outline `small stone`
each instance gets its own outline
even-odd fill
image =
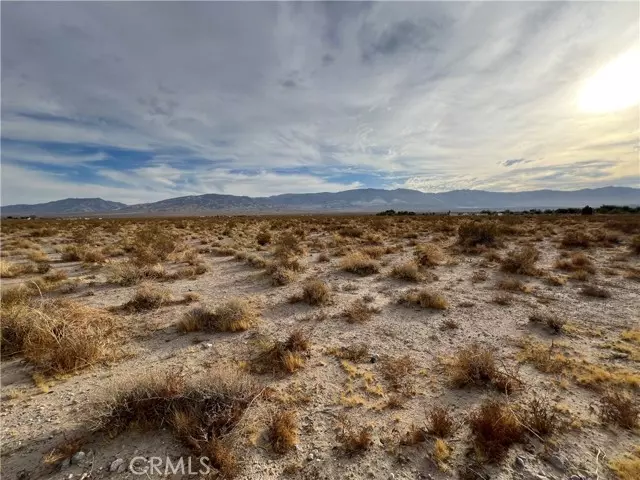
[[[124,469],[124,459],[120,458],[118,458],[111,463],[109,468],[110,472],[116,472],[120,473],[125,470]]]
[[[83,462],[86,456],[85,452],[81,451],[77,451],[71,458],[71,463],[75,465],[77,465]]]
[[[526,466],[526,462],[523,456],[516,456],[514,463],[515,468],[520,469],[524,469]]]
[[[562,457],[558,455],[553,455],[549,457],[548,462],[549,463],[555,468],[563,472],[566,468],[566,460]]]
[[[213,344],[211,343],[203,343],[202,345],[202,349],[208,349],[213,347]]]
[[[378,361],[379,357],[377,354],[372,354],[370,359],[370,363],[376,363]]]
[[[314,455],[313,453],[309,453],[307,457],[307,460],[310,461],[314,460]]]
[[[391,473],[388,478],[388,480],[395,480],[395,474]]]
[[[64,469],[69,467],[71,463],[71,459],[70,458],[66,458],[62,461],[61,466]]]
[[[569,480],[586,480],[586,477],[583,476],[578,474],[573,474],[575,475],[571,475]]]

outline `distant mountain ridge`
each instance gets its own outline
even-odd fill
[[[428,193],[407,189],[386,190],[382,189],[357,189],[333,193],[327,192],[303,194],[284,194],[267,197],[254,197],[217,194],[177,197],[155,202],[132,205],[95,198],[85,199],[73,198],[32,205],[11,205],[0,207],[2,216],[17,215],[66,215],[99,213],[121,215],[148,214],[183,214],[220,213],[337,212],[375,212],[388,209],[422,211],[443,211],[495,209],[568,208],[589,205],[596,207],[606,204],[635,206],[640,205],[640,189],[627,187],[604,187],[571,191],[544,190],[517,192],[494,192],[478,190],[460,190],[438,193]]]

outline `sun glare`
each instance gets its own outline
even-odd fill
[[[578,102],[579,108],[583,111],[591,113],[604,113],[622,110],[638,104],[640,100],[640,48],[635,48],[621,55],[603,67],[585,82],[579,94]]]

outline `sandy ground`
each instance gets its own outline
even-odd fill
[[[294,284],[274,288],[265,272],[228,257],[200,255],[209,271],[195,279],[162,283],[176,298],[187,292],[198,292],[203,304],[214,306],[233,297],[250,297],[261,309],[259,326],[242,333],[178,333],[175,324],[192,305],[171,305],[148,313],[121,314],[134,335],[124,345],[132,355],[109,366],[97,366],[66,377],[47,380],[49,387],[34,386],[32,368],[18,357],[2,361],[2,477],[6,479],[47,478],[137,478],[131,471],[110,471],[111,463],[122,458],[126,466],[133,457],[168,456],[176,458],[189,452],[166,431],[125,433],[113,438],[95,436],[82,449],[86,456],[76,464],[44,465],[43,457],[70,432],[92,423],[98,404],[118,383],[144,373],[172,369],[188,376],[229,365],[240,368],[253,358],[255,340],[261,334],[283,339],[297,327],[309,333],[313,348],[304,368],[292,375],[257,375],[258,379],[284,395],[299,413],[300,439],[297,448],[283,456],[273,453],[264,439],[264,424],[273,405],[259,404],[251,410],[252,430],[241,447],[243,468],[240,478],[363,479],[459,478],[459,468],[469,459],[469,429],[464,425],[447,441],[454,454],[443,466],[432,459],[433,439],[410,446],[399,445],[399,438],[413,426],[425,425],[425,412],[435,405],[450,405],[460,420],[492,392],[481,388],[451,389],[440,360],[472,342],[487,343],[506,364],[517,369],[527,388],[516,394],[520,402],[537,395],[548,399],[570,427],[547,442],[533,438],[512,448],[502,463],[483,467],[484,478],[511,479],[615,479],[606,464],[639,444],[638,431],[602,425],[595,407],[602,392],[577,385],[570,376],[538,373],[529,363],[518,363],[518,340],[530,336],[547,344],[558,341],[570,356],[639,373],[639,362],[604,347],[620,338],[621,332],[639,327],[640,283],[624,277],[623,268],[640,266],[638,257],[629,257],[625,246],[588,249],[599,273],[589,282],[604,287],[613,294],[610,299],[590,298],[580,294],[581,282],[571,281],[561,286],[550,286],[543,278],[518,276],[530,287],[530,293],[513,293],[513,302],[505,307],[492,302],[501,273],[496,263],[487,262],[482,256],[456,255],[445,264],[430,269],[439,279],[422,283],[444,294],[451,307],[443,311],[406,307],[396,303],[403,293],[417,285],[388,277],[392,265],[412,258],[412,248],[407,245],[402,252],[384,255],[382,273],[363,277],[339,271],[337,256],[326,263],[317,262],[317,251],[304,257],[308,268]],[[374,360],[408,354],[418,367],[411,379],[415,393],[400,410],[383,408],[391,390],[380,373],[380,361],[356,364],[353,379],[332,353],[332,348],[366,343]],[[105,285],[103,268],[89,273],[77,261],[53,265],[83,279],[80,288],[64,296],[97,307],[116,307],[128,301],[136,287]],[[374,434],[373,446],[361,455],[346,456],[335,435],[342,415],[355,425],[372,425]],[[319,307],[287,302],[306,278],[318,278],[329,283],[333,294],[332,304]],[[531,313],[550,311],[559,314],[576,327],[569,333],[554,335],[528,321]],[[340,314],[352,301],[368,295],[370,304],[381,309],[368,323],[348,324]],[[557,242],[548,239],[535,243],[543,255],[537,266],[550,271],[558,255]],[[361,375],[369,372],[380,389],[369,392]],[[471,276],[480,269],[488,273],[485,281],[474,283]],[[454,319],[458,329],[444,329],[445,319]],[[361,399],[362,405],[349,406],[349,396]],[[24,278],[2,281],[5,287]],[[452,244],[454,236],[441,245]],[[184,478],[170,473],[167,478]]]

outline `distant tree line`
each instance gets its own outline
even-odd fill
[[[476,214],[489,215],[505,214],[518,215],[537,215],[566,214],[584,215],[603,214],[640,214],[640,206],[633,207],[627,206],[603,205],[597,208],[593,208],[588,205],[582,208],[535,209],[524,210],[520,211],[512,211],[508,209],[500,211],[496,210],[482,210]],[[452,212],[433,212],[417,213],[413,211],[397,211],[390,209],[375,214],[378,216],[402,216],[425,215],[448,215]]]

